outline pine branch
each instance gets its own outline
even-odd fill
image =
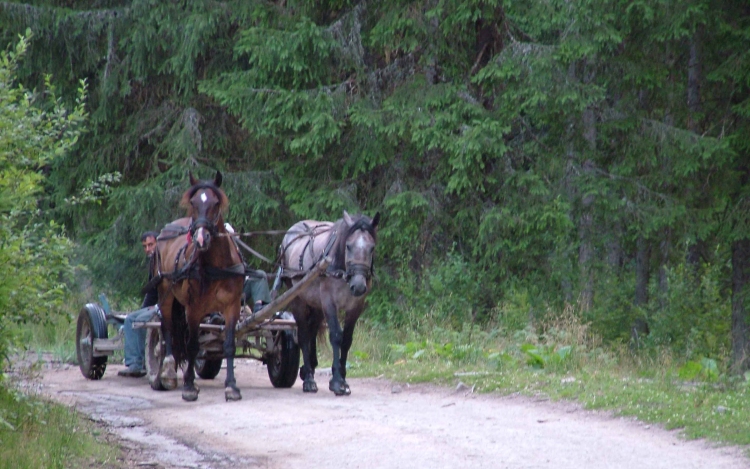
[[[38,20],[46,15],[50,15],[54,23],[61,19],[66,19],[73,18],[86,20],[90,22],[97,21],[99,24],[119,17],[124,18],[129,15],[130,8],[126,7],[111,9],[104,9],[77,11],[66,8],[50,7],[40,7],[28,4],[8,2],[0,2],[0,11],[25,18],[29,18],[33,20],[28,22],[31,24],[39,24]]]
[[[362,45],[361,34],[361,18],[365,11],[365,2],[359,4],[328,27],[327,30],[341,46],[341,52],[343,57],[350,60],[358,67],[364,67],[364,49]]]
[[[366,76],[364,80],[367,86],[367,90],[371,98],[376,101],[380,101],[380,96],[382,92],[394,89],[416,73],[417,58],[421,48],[417,48],[415,51],[403,57],[397,59],[385,67],[371,71]]]

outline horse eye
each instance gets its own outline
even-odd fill
[[[351,247],[350,245],[346,245],[347,252],[351,252]]]

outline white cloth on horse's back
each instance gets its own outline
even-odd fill
[[[235,233],[235,231],[232,226],[228,223],[225,222],[224,225],[226,230],[230,233]]]

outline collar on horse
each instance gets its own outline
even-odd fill
[[[175,258],[175,268],[170,279],[174,282],[185,279],[198,279],[202,278],[208,281],[216,281],[238,276],[245,276],[247,268],[240,254],[241,263],[232,265],[224,268],[211,266],[204,266],[200,268],[197,255],[198,251],[194,248],[189,260],[186,257],[186,263],[182,268],[178,269],[180,257],[187,254],[187,249],[191,243],[190,234],[188,232],[188,241],[178,252]],[[201,269],[203,273],[201,277]]]
[[[222,268],[211,266],[204,266],[201,270],[197,262],[198,257],[195,250],[191,254],[190,259],[187,258],[187,249],[193,241],[193,232],[199,227],[201,222],[208,221],[205,217],[192,221],[188,227],[175,223],[170,223],[165,226],[157,239],[162,240],[169,240],[187,234],[187,241],[180,249],[174,259],[174,270],[170,272],[157,272],[142,289],[144,294],[154,288],[165,278],[175,283],[187,279],[200,279],[202,270],[204,280],[213,281],[239,276],[245,276],[248,270],[239,250],[241,263]],[[161,251],[157,248],[151,261],[158,267],[161,257]],[[178,267],[181,257],[185,257],[185,264],[180,268]],[[204,227],[211,231],[210,226],[216,231],[216,223]]]

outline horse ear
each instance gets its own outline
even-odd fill
[[[377,211],[376,213],[372,220],[371,225],[373,228],[373,229],[377,227],[379,221],[380,215],[379,211],[378,213]]]
[[[196,185],[199,181],[196,179],[192,173],[192,171],[189,171],[189,177],[190,185],[192,186]]]
[[[220,187],[223,179],[223,177],[220,171],[217,170],[214,180],[214,184],[217,188]]]
[[[344,220],[349,227],[353,226],[354,222],[351,217],[345,209],[343,212],[343,216]]]

